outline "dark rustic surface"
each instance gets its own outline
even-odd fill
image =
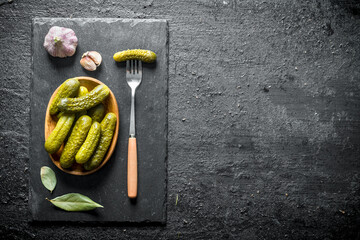
[[[126,19],[106,18],[86,19],[36,18],[33,22],[32,48],[33,72],[31,89],[30,148],[30,195],[29,204],[33,219],[37,221],[85,221],[108,222],[153,222],[164,223],[166,219],[166,186],[167,120],[168,66],[168,39],[167,22],[163,20]],[[53,92],[64,80],[77,76],[91,76],[97,78],[110,88],[117,100],[119,108],[119,134],[116,148],[109,162],[101,169],[95,173],[87,176],[74,176],[63,172],[54,165],[44,148],[44,130],[45,114],[48,102]],[[125,63],[116,63],[113,59],[113,54],[117,51],[123,50],[137,48],[150,49],[157,53],[157,59],[156,64],[143,64],[143,75],[142,82],[136,92],[136,129],[138,149],[138,197],[136,203],[132,202],[127,196],[127,149],[128,145],[131,91],[126,82],[125,75]],[[53,25],[72,28],[80,41],[75,56],[64,59],[49,57],[43,46],[44,37]],[[82,193],[105,207],[89,213],[68,213],[55,208],[44,198],[53,198],[71,192]],[[82,54],[88,50],[95,50],[102,54],[103,61],[96,72],[85,71],[79,63]],[[40,168],[45,165],[52,168],[56,174],[58,183],[52,195],[43,187],[39,175]]]
[[[262,1],[245,0],[193,1],[48,1],[13,0],[8,3],[4,0],[0,8],[1,98],[0,205],[0,233],[3,238],[12,239],[89,239],[244,239],[359,239],[360,167],[360,83],[360,3],[355,0],[290,1],[286,0]],[[169,20],[169,116],[168,181],[168,217],[166,226],[82,225],[31,224],[28,208],[29,147],[29,95],[31,76],[31,18],[36,17],[56,17],[93,17],[158,18]]]

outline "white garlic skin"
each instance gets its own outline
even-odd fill
[[[55,26],[51,27],[48,33],[45,37],[44,44],[43,44],[45,48],[51,56],[56,57],[64,58],[69,56],[73,56],[75,54],[76,48],[78,44],[78,39],[75,34],[75,32],[71,29],[62,27]]]

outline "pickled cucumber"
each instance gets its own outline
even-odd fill
[[[58,151],[60,148],[65,139],[68,134],[75,119],[75,114],[65,114],[64,112],[60,118],[57,123],[55,128],[54,129],[50,134],[46,140],[45,143],[45,149],[48,153],[52,154]]]
[[[113,113],[108,113],[104,118],[101,123],[101,133],[100,140],[95,150],[95,151],[89,160],[83,165],[86,171],[87,170],[91,170],[97,168],[101,163],[112,141],[116,125],[117,119],[116,115]]]
[[[78,97],[84,96],[85,95],[89,92],[87,88],[84,86],[80,86],[78,93]]]
[[[79,112],[85,110],[87,110],[97,105],[107,98],[110,92],[110,90],[106,85],[102,84],[94,88],[94,89],[84,96],[76,98],[62,98],[59,103],[58,107],[61,111],[68,112]]]
[[[62,112],[58,112],[57,115],[57,119],[59,119],[66,113]]]
[[[85,141],[80,148],[75,157],[76,162],[80,164],[87,162],[93,153],[100,139],[100,136],[101,126],[99,122],[95,121],[92,125],[89,131]]]
[[[77,96],[78,97],[84,96],[84,95],[88,93],[88,89],[86,87],[82,86],[80,86]],[[80,117],[87,114],[87,111],[85,110],[77,113],[76,113],[75,117],[75,121]],[[66,138],[65,137],[65,141],[67,141],[74,127],[74,124],[73,124]],[[67,114],[66,113],[62,111],[57,114],[58,119],[60,119],[60,118],[63,114]]]
[[[66,168],[68,168],[72,166],[75,160],[75,156],[85,140],[88,132],[92,124],[92,120],[89,116],[85,115],[83,115],[77,120],[69,138],[64,148],[60,158],[60,163],[61,167]]]
[[[82,86],[81,85],[78,91],[77,97],[81,97],[87,95],[85,94],[89,93],[88,89],[86,87]],[[88,114],[87,113],[87,111],[85,110],[82,111],[77,113],[76,116],[76,118],[77,120],[80,116]],[[65,112],[59,112],[57,115],[57,116],[59,120],[63,113]]]
[[[80,97],[84,96],[89,93],[88,89],[84,86],[80,86],[79,91],[77,97]],[[87,113],[87,111],[85,110],[78,112],[76,116],[78,118],[83,115],[86,115]]]
[[[50,106],[49,111],[51,115],[52,115],[56,114],[59,110],[58,105],[60,101],[60,99],[69,97],[75,97],[78,92],[80,85],[80,83],[77,78],[71,78],[67,80],[62,84],[61,85],[57,93],[53,99]]]
[[[137,49],[133,49],[131,50],[127,50],[118,52],[113,55],[113,59],[118,62],[120,62],[128,60],[140,60],[147,63],[151,63],[155,61],[157,57],[155,53],[149,50]]]
[[[88,110],[88,114],[93,120],[94,121],[101,122],[105,115],[106,111],[104,104],[101,103],[96,106]]]

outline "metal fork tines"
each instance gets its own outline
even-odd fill
[[[137,60],[129,60],[127,61],[126,62],[126,78],[127,82],[131,89],[131,103],[130,124],[130,131],[129,133],[130,137],[135,137],[135,92],[136,88],[140,85],[142,78],[142,62]]]

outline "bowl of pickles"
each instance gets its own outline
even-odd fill
[[[102,82],[94,78],[81,76],[68,79],[61,84],[53,93],[48,103],[45,118],[45,139],[44,148],[48,153],[52,161],[58,168],[67,173],[74,175],[87,175],[96,172],[107,163],[115,149],[117,141],[119,128],[119,113],[116,99],[112,91]]]

